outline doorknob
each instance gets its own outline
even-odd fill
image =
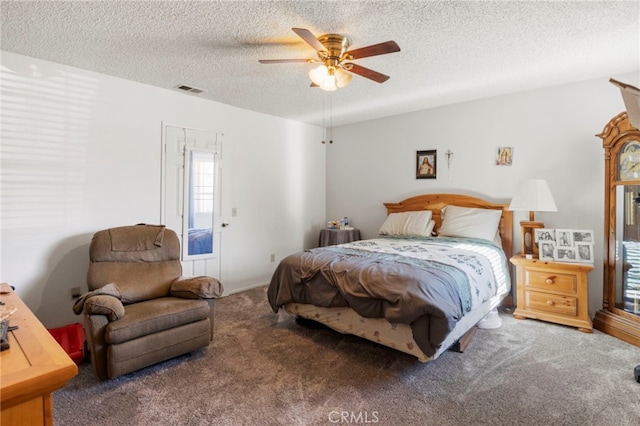
[[[223,222],[221,225],[223,228],[229,226],[229,223]]]

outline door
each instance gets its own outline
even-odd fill
[[[222,133],[167,125],[163,125],[163,142],[161,222],[177,233],[181,242],[183,274],[189,276],[208,275],[222,280],[221,274],[222,266],[222,228],[227,225],[222,223]]]

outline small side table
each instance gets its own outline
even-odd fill
[[[361,239],[359,230],[354,228],[355,229],[335,229],[325,228],[320,231],[319,242],[320,247],[335,245],[356,241]]]
[[[588,285],[587,274],[595,268],[592,264],[556,262],[536,259],[527,259],[519,254],[510,259],[511,263],[516,265],[517,275],[516,281],[517,289],[517,307],[513,314],[516,319],[532,318],[577,327],[580,332],[592,333],[592,322],[588,313]]]

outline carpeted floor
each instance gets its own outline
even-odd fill
[[[214,342],[207,348],[111,381],[98,381],[87,361],[81,365],[79,374],[64,388],[54,393],[54,418],[57,425],[319,425],[346,424],[419,425],[640,425],[640,384],[633,379],[633,368],[640,363],[640,349],[597,331],[586,335],[573,328],[532,320],[516,320],[507,312],[501,312],[502,328],[477,332],[465,353],[447,352],[435,361],[424,364],[410,356],[353,336],[346,336],[327,329],[308,329],[297,325],[291,317],[280,324],[266,301],[265,286],[218,300]]]

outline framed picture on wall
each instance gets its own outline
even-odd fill
[[[422,151],[417,151],[416,156],[416,179],[436,179],[437,155],[437,150],[424,150]]]
[[[511,166],[513,159],[513,147],[498,147],[496,157],[496,165],[505,166]]]

